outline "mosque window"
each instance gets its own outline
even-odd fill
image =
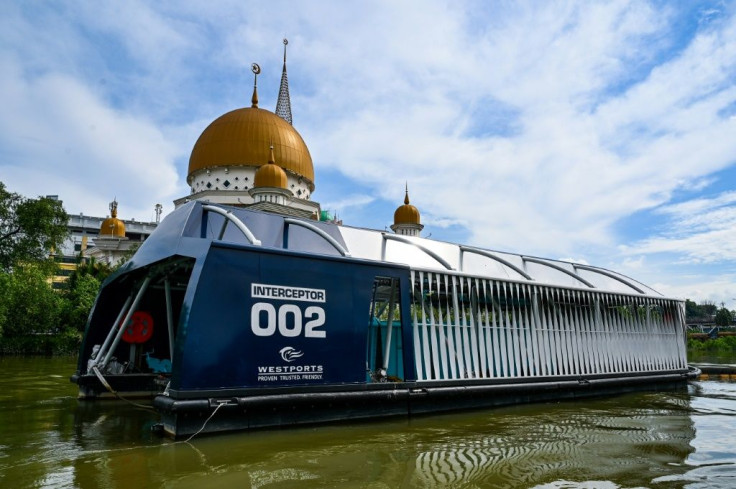
[[[235,179],[237,182],[239,179],[239,177],[236,176]]]
[[[238,186],[235,186],[234,189],[237,190],[238,190]]]
[[[209,190],[212,186],[211,182],[208,182],[206,185],[206,186]]]
[[[246,176],[244,180],[247,181],[250,179],[247,177]]]
[[[220,181],[219,178],[214,179],[218,182]]]
[[[231,184],[228,179],[223,182],[223,186],[226,188],[228,188]]]

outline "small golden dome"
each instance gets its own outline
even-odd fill
[[[403,205],[397,208],[394,214],[394,225],[401,224],[413,224],[420,225],[420,214],[417,208],[410,204],[407,187]]]
[[[188,177],[200,170],[223,166],[244,166],[261,167],[263,161],[267,159],[269,145],[273,144],[276,159],[283,170],[304,178],[308,183],[310,190],[314,191],[314,172],[312,160],[308,149],[299,133],[286,121],[269,111],[255,107],[235,109],[219,117],[204,130],[195,144],[190,157],[188,172]]]
[[[100,237],[106,237],[125,238],[125,227],[123,221],[116,218],[111,217],[104,220],[101,226],[100,231]]]
[[[270,154],[268,162],[260,167],[256,172],[254,178],[254,187],[259,188],[268,187],[286,189],[287,187],[287,176],[284,170],[280,166],[276,164],[274,155],[273,146],[270,146]]]
[[[117,202],[115,199],[110,205],[111,217],[104,220],[100,228],[100,236],[102,237],[125,238],[125,226],[123,221],[117,218]]]

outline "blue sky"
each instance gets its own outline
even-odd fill
[[[294,125],[309,146],[315,166],[316,199],[351,225],[385,229],[402,199],[406,182],[430,237],[533,255],[582,261],[623,272],[671,296],[736,304],[736,3],[715,1],[522,2],[342,1],[284,2],[5,2],[0,5],[0,178],[11,190],[29,196],[59,194],[68,212],[103,215],[114,196],[119,200],[121,217],[153,221],[156,202],[170,213],[173,199],[189,194],[185,179],[189,153],[201,131],[220,114],[249,104],[252,85],[251,62],[260,63],[259,105],[274,110],[281,69],[282,37],[289,37],[288,67]]]

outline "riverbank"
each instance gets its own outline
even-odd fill
[[[688,336],[687,346],[688,352],[736,352],[736,335],[726,335],[715,338],[711,338],[706,335],[699,333],[689,333]]]
[[[81,334],[75,331],[59,334],[28,335],[9,337],[0,337],[0,356],[66,356],[77,355],[79,351],[81,343]]]

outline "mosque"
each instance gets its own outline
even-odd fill
[[[233,110],[215,119],[202,133],[195,144],[190,157],[187,178],[190,194],[174,201],[176,208],[191,200],[208,201],[214,203],[244,207],[287,216],[329,221],[329,214],[321,211],[320,204],[312,199],[316,186],[313,162],[308,147],[293,125],[286,64],[286,48],[288,41],[284,38],[284,56],[280,86],[275,112],[258,107],[257,77],[261,70],[257,64],[253,64],[254,84],[251,106]],[[418,209],[410,204],[407,187],[404,204],[397,208],[391,228],[395,233],[410,236],[418,236],[423,228]]]
[[[253,63],[254,84],[250,107],[238,108],[216,118],[200,135],[193,148],[189,161],[187,176],[190,194],[173,201],[177,208],[192,200],[242,207],[293,217],[338,222],[312,198],[316,188],[313,161],[307,145],[293,125],[286,64],[286,47],[288,42],[285,38],[282,74],[276,107],[274,112],[259,107],[257,78],[261,71],[259,65]],[[84,228],[84,234],[96,235],[90,248],[80,232],[77,241],[83,240],[81,247],[83,254],[112,265],[124,257],[137,243],[148,237],[156,225],[151,222],[146,230],[129,239],[126,224],[130,227],[137,223],[120,220],[117,215],[118,203],[114,200],[110,205],[111,215],[102,221],[98,231]],[[396,209],[391,229],[397,234],[407,236],[419,236],[423,228],[419,210],[410,203],[407,186],[403,204]],[[162,207],[157,204],[157,221]]]

